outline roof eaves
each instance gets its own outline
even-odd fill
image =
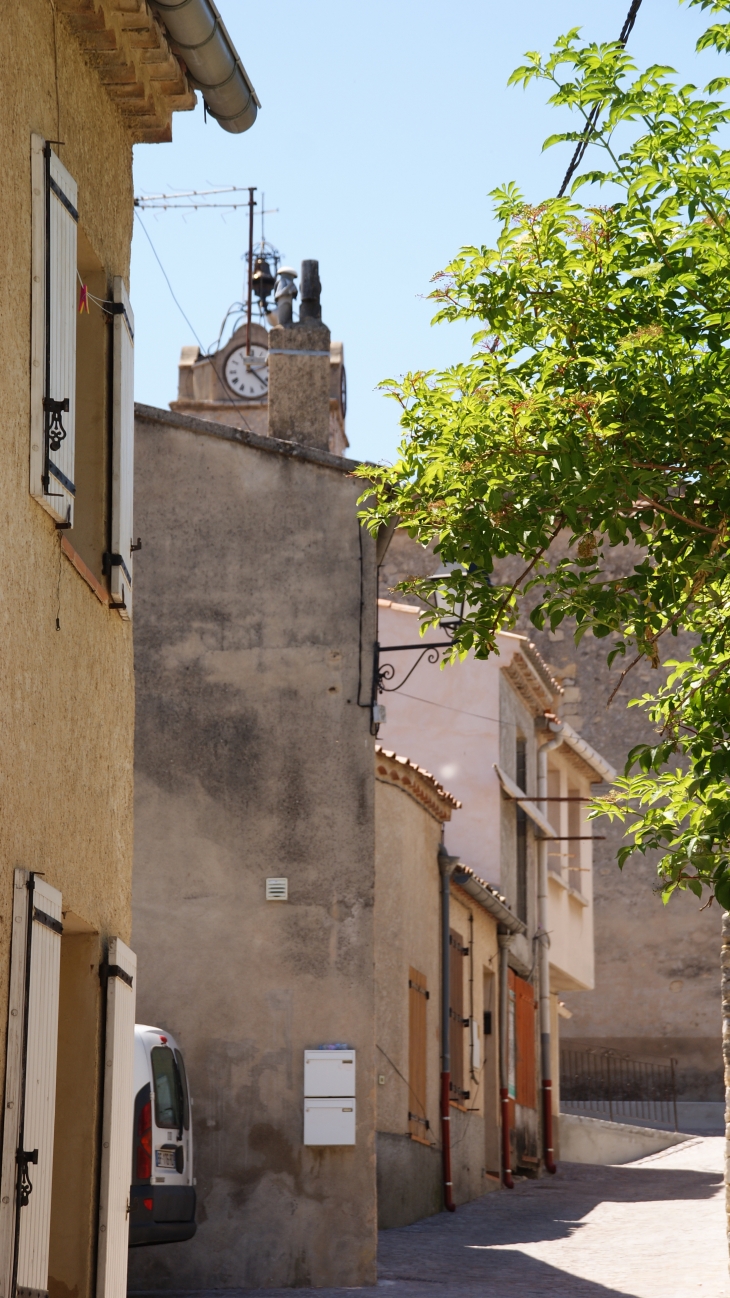
[[[572,728],[568,722],[563,722],[561,731],[563,742],[575,753],[596,773],[600,781],[611,783],[616,779],[617,771],[597,751]]]
[[[470,868],[459,862],[452,875],[453,882],[465,891],[498,921],[499,925],[510,933],[523,934],[527,932],[525,923],[513,914],[505,898],[491,885],[477,876]]]

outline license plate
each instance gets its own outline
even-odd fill
[[[173,1149],[159,1148],[155,1150],[156,1164],[157,1168],[165,1168],[175,1170],[176,1163],[175,1159],[176,1151]]]

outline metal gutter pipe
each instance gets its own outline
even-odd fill
[[[537,840],[538,846],[538,921],[537,936],[539,943],[539,990],[543,1129],[543,1153],[546,1170],[550,1173],[555,1173],[557,1169],[554,1159],[553,1134],[550,999],[549,933],[548,928],[548,839],[540,836]],[[538,806],[543,816],[547,817],[548,778],[547,769],[547,754],[561,745],[563,741],[562,727],[561,723],[549,722],[548,729],[552,731],[554,737],[539,747],[537,758],[538,777],[537,782]]]
[[[254,124],[260,102],[236,50],[226,30],[214,0],[149,0],[150,5],[163,24],[169,36],[173,50],[183,60],[192,85],[202,92],[206,109],[225,130],[231,133],[242,133]]]
[[[510,933],[526,933],[526,925],[512,913],[504,900],[469,868],[459,861],[453,875],[453,881],[499,922]]]
[[[502,1177],[505,1187],[512,1189],[514,1185],[511,1168],[511,1151],[509,1117],[509,1007],[508,984],[508,956],[512,935],[508,933],[498,932],[499,954],[499,1052],[500,1098],[502,1156]]]
[[[451,1159],[450,1114],[450,879],[460,858],[449,856],[441,846],[438,855],[439,868],[441,877],[442,961],[441,993],[442,999],[441,1049],[442,1057],[441,1084],[441,1119],[444,1207],[449,1213],[454,1211]]]

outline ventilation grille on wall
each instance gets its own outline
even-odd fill
[[[266,881],[266,901],[288,901],[288,878],[268,878]]]

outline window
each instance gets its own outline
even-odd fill
[[[516,804],[516,905],[517,915],[523,922],[527,922],[527,816],[521,804]],[[516,742],[516,783],[525,794],[527,792],[526,751],[526,740],[518,736]]]
[[[176,1129],[181,1132],[184,1124],[184,1108],[182,1083],[173,1051],[167,1045],[151,1049],[151,1057],[154,1086],[155,1110],[155,1120],[158,1128]]]
[[[77,184],[44,139],[33,135],[31,156],[32,222],[31,429],[30,491],[61,527],[72,527],[76,491],[75,471],[77,223]]]
[[[413,968],[409,968],[409,1071],[408,1128],[411,1136],[420,1139],[425,1138],[428,1129],[427,1110],[427,1014],[428,989],[425,976]]]
[[[561,779],[559,770],[549,768],[547,773],[548,787],[547,819],[558,836],[562,835],[561,822],[561,803],[555,800],[560,797],[561,785]],[[549,870],[562,878],[564,846],[561,842],[554,842],[547,845]]]
[[[79,224],[77,184],[47,142],[33,134],[31,148],[32,213],[31,387],[30,492],[55,520],[57,526],[69,532],[69,544],[82,561],[88,583],[106,600],[105,581],[113,606],[123,618],[131,617],[133,531],[133,469],[134,425],[133,362],[134,321],[123,279],[108,274]]]
[[[569,853],[569,885],[578,892],[582,892],[581,851],[582,843],[578,841],[582,831],[581,801],[569,801],[568,806],[568,833],[570,841],[568,845]],[[580,796],[580,791],[576,788],[569,788],[568,793],[569,798],[577,800]]]
[[[460,1101],[469,1098],[469,1092],[464,1089],[465,1029],[469,1022],[464,1016],[464,958],[468,951],[460,935],[455,930],[450,930],[450,967],[449,971],[450,997],[450,1038],[449,1042],[450,1056],[451,1098]]]

